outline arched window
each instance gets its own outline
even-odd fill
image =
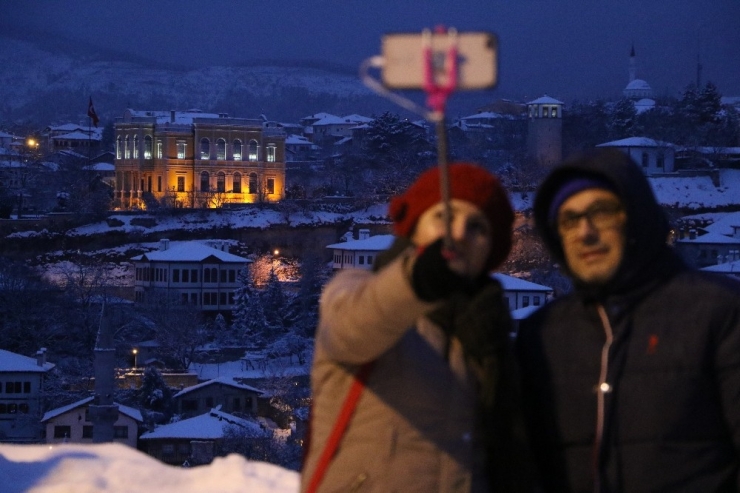
[[[241,175],[239,172],[235,172],[233,176],[233,180],[232,189],[233,193],[241,193]]]
[[[130,141],[130,136],[127,135],[125,138],[124,153],[124,158],[128,160],[131,156],[130,154],[131,150]]]
[[[237,139],[233,142],[232,146],[233,160],[237,161],[241,161],[242,159],[242,145],[241,141]]]
[[[200,190],[201,192],[205,192],[209,191],[209,174],[206,170],[201,173],[200,186]]]
[[[258,181],[257,174],[252,172],[249,176],[249,192],[250,194],[254,194],[258,193]]]
[[[270,145],[266,147],[267,155],[267,161],[270,162],[275,162],[276,160],[276,148],[274,145]]]
[[[118,159],[122,159],[123,157],[123,140],[121,136],[117,136],[116,149],[116,158]]]
[[[210,143],[208,139],[206,138],[202,138],[200,142],[200,159],[205,160],[211,159],[210,158]]]
[[[258,159],[258,144],[256,140],[251,140],[249,143],[248,153],[248,157],[249,161],[257,161]]]
[[[144,159],[151,159],[152,157],[152,137],[148,135],[147,134],[144,138]]]
[[[138,159],[139,155],[138,138],[138,136],[134,135],[133,140],[133,157],[134,159]]]
[[[217,192],[225,192],[225,173],[221,171],[217,173]]]
[[[216,143],[217,147],[217,159],[220,160],[225,160],[226,158],[226,143],[224,139],[218,139]]]

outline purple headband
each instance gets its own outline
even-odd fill
[[[553,225],[556,223],[558,212],[564,202],[573,195],[584,190],[595,188],[608,190],[616,193],[614,185],[605,179],[597,176],[586,176],[580,175],[566,180],[560,186],[556,193],[553,195],[548,212],[548,224]]]

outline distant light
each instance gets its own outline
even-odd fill
[[[133,349],[132,352],[133,354],[137,354],[138,352],[138,350],[137,349]]]
[[[275,249],[273,253],[276,256],[280,254],[278,253],[280,253],[278,249]]]

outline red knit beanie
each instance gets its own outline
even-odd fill
[[[511,248],[512,227],[514,216],[507,194],[496,177],[483,168],[474,164],[461,162],[449,164],[450,198],[464,200],[477,206],[486,216],[492,226],[492,239],[491,250],[486,267],[490,270],[496,269],[506,258]],[[429,208],[441,201],[439,168],[435,166],[421,174],[415,182],[401,195],[392,198],[389,208],[389,214],[394,223],[394,231],[397,236],[408,237],[412,235],[419,217]]]

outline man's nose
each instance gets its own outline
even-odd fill
[[[586,240],[592,240],[598,238],[598,230],[593,224],[589,216],[585,215],[579,218],[576,228],[576,234],[578,238]]]

